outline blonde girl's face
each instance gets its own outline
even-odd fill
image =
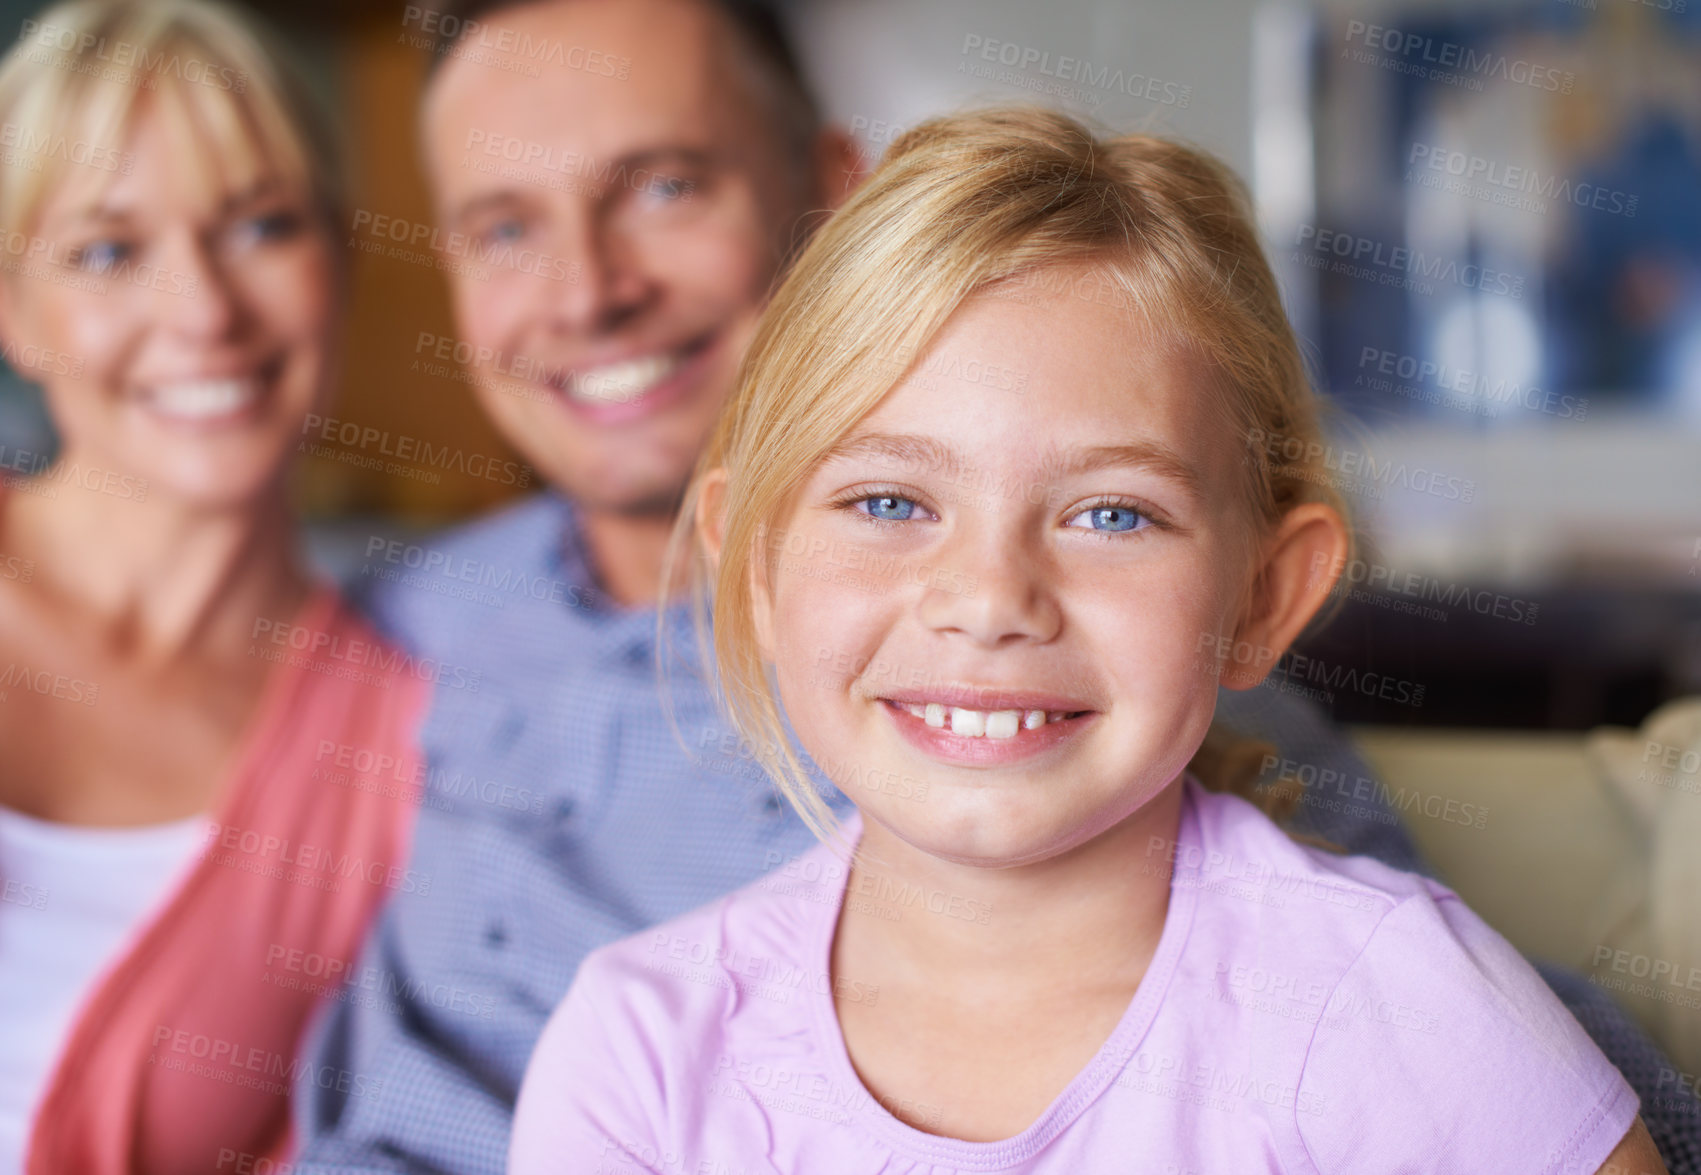
[[[781,700],[804,748],[870,819],[931,856],[996,867],[1034,862],[1066,851],[1127,818],[1178,777],[1207,730],[1215,704],[1219,639],[1233,640],[1251,585],[1250,524],[1241,491],[1245,447],[1220,416],[1200,362],[1154,344],[1127,309],[1064,292],[1015,299],[982,293],[966,301],[910,372],[810,475],[780,529],[766,536],[772,576],[757,595],[757,625],[776,670]]]

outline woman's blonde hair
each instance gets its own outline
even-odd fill
[[[1245,444],[1243,492],[1255,536],[1303,500],[1324,500],[1346,513],[1326,478],[1307,463],[1322,452],[1318,404],[1259,242],[1243,188],[1227,167],[1199,149],[1145,134],[1102,139],[1065,114],[1034,108],[1003,108],[940,118],[917,126],[895,142],[877,171],[806,247],[763,315],[730,397],[686,494],[673,549],[675,561],[692,550],[699,638],[707,661],[710,639],[727,716],[817,836],[830,837],[834,822],[789,739],[756,639],[751,571],[771,569],[773,529],[813,467],[905,376],[906,362],[921,361],[936,333],[964,300],[982,290],[1022,297],[1027,290],[1109,300],[1126,307],[1156,339],[1186,348],[1212,371],[1221,418]],[[1238,745],[1214,730],[1190,765],[1205,785],[1246,795],[1280,817],[1298,801],[1295,787],[1256,788],[1262,748]],[[706,474],[726,470],[724,528],[714,572],[693,526]]]
[[[296,75],[262,44],[249,22],[221,4],[200,0],[68,0],[25,22],[23,35],[0,62],[0,125],[6,150],[0,152],[0,233],[29,235],[37,224],[46,198],[74,171],[85,168],[94,179],[111,179],[129,169],[124,145],[145,101],[192,125],[201,156],[181,163],[210,169],[235,190],[264,174],[300,188],[329,226],[340,220],[343,204],[339,160],[328,125]]]

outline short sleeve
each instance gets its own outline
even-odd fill
[[[1315,1111],[1296,1116],[1301,1138],[1319,1175],[1479,1171],[1594,1175],[1633,1124],[1639,1107],[1635,1093],[1527,962],[1453,894],[1426,890],[1402,900],[1381,920],[1327,1002],[1318,1021],[1301,1075],[1299,1102]]]
[[[549,1020],[532,1055],[519,1091],[507,1167],[508,1175],[576,1175],[593,1170],[624,1175],[659,1175],[663,1152],[642,1106],[641,1079],[631,1071],[633,1058],[623,1055],[610,1036],[611,1023],[597,996],[597,954],[593,953],[581,968],[579,977]]]

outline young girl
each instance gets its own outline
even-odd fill
[[[1350,540],[1319,455],[1317,409],[1238,184],[1200,152],[1144,135],[1101,141],[1064,115],[1017,109],[938,120],[906,134],[868,184],[812,243],[772,304],[691,494],[701,558],[713,568],[713,643],[731,715],[824,843],[742,892],[589,956],[538,1046],[518,1102],[510,1172],[798,1173],[1099,1172],[1663,1172],[1629,1087],[1517,954],[1438,883],[1294,843],[1203,752],[1218,683],[1257,687],[1324,601]],[[787,731],[860,811],[836,829]]]

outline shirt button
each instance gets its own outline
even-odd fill
[[[524,728],[525,718],[518,710],[511,710],[502,721],[500,726],[494,731],[490,740],[492,749],[498,752],[505,751],[514,745]]]

